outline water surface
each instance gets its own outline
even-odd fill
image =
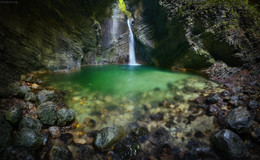
[[[192,134],[199,130],[205,132],[214,128],[213,123],[213,119],[202,115],[202,110],[196,108],[196,112],[190,109],[189,102],[198,97],[201,92],[213,90],[218,85],[210,81],[199,76],[191,74],[172,72],[151,67],[146,66],[112,65],[105,65],[101,66],[88,66],[74,72],[62,73],[42,74],[40,77],[48,86],[65,92],[65,103],[75,111],[77,115],[77,120],[80,125],[83,132],[95,129],[100,129],[107,126],[118,125],[122,125],[126,128],[132,124],[136,124],[147,127],[150,132],[159,127],[164,127],[172,134],[172,143],[181,144],[186,147],[186,139],[183,140],[184,135],[189,133]],[[85,118],[95,120],[97,124],[94,128],[84,123]],[[165,117],[158,121],[151,120],[151,116],[160,112]],[[192,123],[187,124],[188,120],[191,115],[197,117]]]

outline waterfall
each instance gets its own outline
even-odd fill
[[[134,44],[134,38],[133,33],[131,27],[131,20],[129,19],[127,20],[129,31],[129,65],[138,65],[140,64],[136,63],[135,53]]]

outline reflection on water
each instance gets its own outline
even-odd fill
[[[218,85],[201,77],[192,74],[174,73],[150,67],[142,66],[126,66],[109,65],[105,66],[89,66],[75,72],[58,74],[45,74],[41,75],[41,79],[49,86],[65,92],[65,103],[77,112],[77,118],[80,128],[83,132],[93,129],[100,129],[106,126],[119,125],[126,127],[134,123],[147,127],[150,132],[157,128],[162,127],[166,128],[171,134],[171,141],[180,147],[188,142],[185,138],[185,134],[193,134],[199,130],[205,133],[213,132],[213,118],[209,118],[202,114],[202,110],[198,108],[191,108],[188,102],[198,97],[201,92],[207,94]],[[85,123],[90,119],[95,120],[96,126],[90,126]],[[204,141],[208,141],[207,136]]]

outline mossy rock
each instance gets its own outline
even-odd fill
[[[30,148],[34,150],[39,149],[42,144],[42,138],[40,133],[31,129],[27,128],[23,128],[22,130],[15,135],[15,145],[23,146],[26,147]]]
[[[55,123],[57,119],[57,112],[56,108],[57,108],[55,104],[52,102],[46,102],[38,106],[36,110],[37,114],[39,117],[41,122],[46,125],[55,125]]]
[[[22,117],[23,110],[21,108],[15,107],[11,109],[6,113],[5,118],[5,119],[11,123],[13,125],[17,125]]]
[[[61,110],[57,111],[57,119],[58,117],[57,124],[59,126],[63,126],[67,125],[74,120],[75,116],[75,112],[71,109],[67,109],[63,108],[64,109],[59,109]]]
[[[20,130],[24,128],[28,128],[33,130],[36,131],[40,131],[42,126],[41,122],[39,120],[29,117],[23,117],[19,124],[19,128]]]
[[[112,127],[108,127],[104,128],[99,131],[98,132],[94,139],[94,147],[97,149],[102,151],[107,149],[109,148],[121,139],[124,135],[124,128],[120,126],[116,127],[116,126]]]

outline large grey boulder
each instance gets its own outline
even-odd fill
[[[229,128],[239,133],[243,133],[248,132],[248,131],[251,127],[253,124],[253,118],[250,113],[246,108],[238,107],[240,108],[236,108],[230,111],[226,118],[226,123]]]
[[[42,126],[41,122],[39,120],[29,117],[23,117],[19,124],[19,129],[21,130],[23,128],[27,128],[31,129],[35,131],[40,131]]]
[[[232,160],[243,160],[250,157],[250,154],[246,146],[238,135],[231,131],[227,129],[223,130],[222,130],[216,133],[212,136],[212,142],[214,146],[217,150],[225,159]]]
[[[24,97],[24,100],[28,102],[31,101],[29,102],[34,102],[36,99],[36,95],[32,92],[27,92]]]
[[[56,105],[52,102],[46,102],[42,104],[37,107],[36,112],[39,117],[41,122],[46,125],[54,125],[57,119],[57,109]]]
[[[18,132],[15,136],[15,145],[17,145],[27,147],[33,149],[38,149],[42,144],[42,138],[40,133],[31,129],[27,128],[23,128],[22,130]]]
[[[14,125],[18,124],[20,120],[22,117],[23,110],[21,108],[17,107],[12,107],[14,108],[9,109],[5,116],[5,119],[11,123],[13,125]]]
[[[14,97],[20,98],[24,98],[25,94],[32,91],[31,90],[27,85],[22,85],[21,87],[19,82],[14,82],[16,83],[11,84],[8,88],[10,94]]]
[[[94,139],[94,147],[99,150],[105,150],[109,148],[121,139],[124,135],[124,128],[120,126],[116,127],[116,126],[112,127],[107,127],[100,130],[96,135]]]
[[[59,126],[64,126],[68,124],[74,120],[75,116],[75,112],[71,109],[66,109],[64,108],[57,111],[57,119],[58,117],[57,124]]]
[[[36,101],[36,103],[39,105],[45,102],[54,100],[56,95],[55,95],[54,91],[43,90],[41,91],[37,94]]]

